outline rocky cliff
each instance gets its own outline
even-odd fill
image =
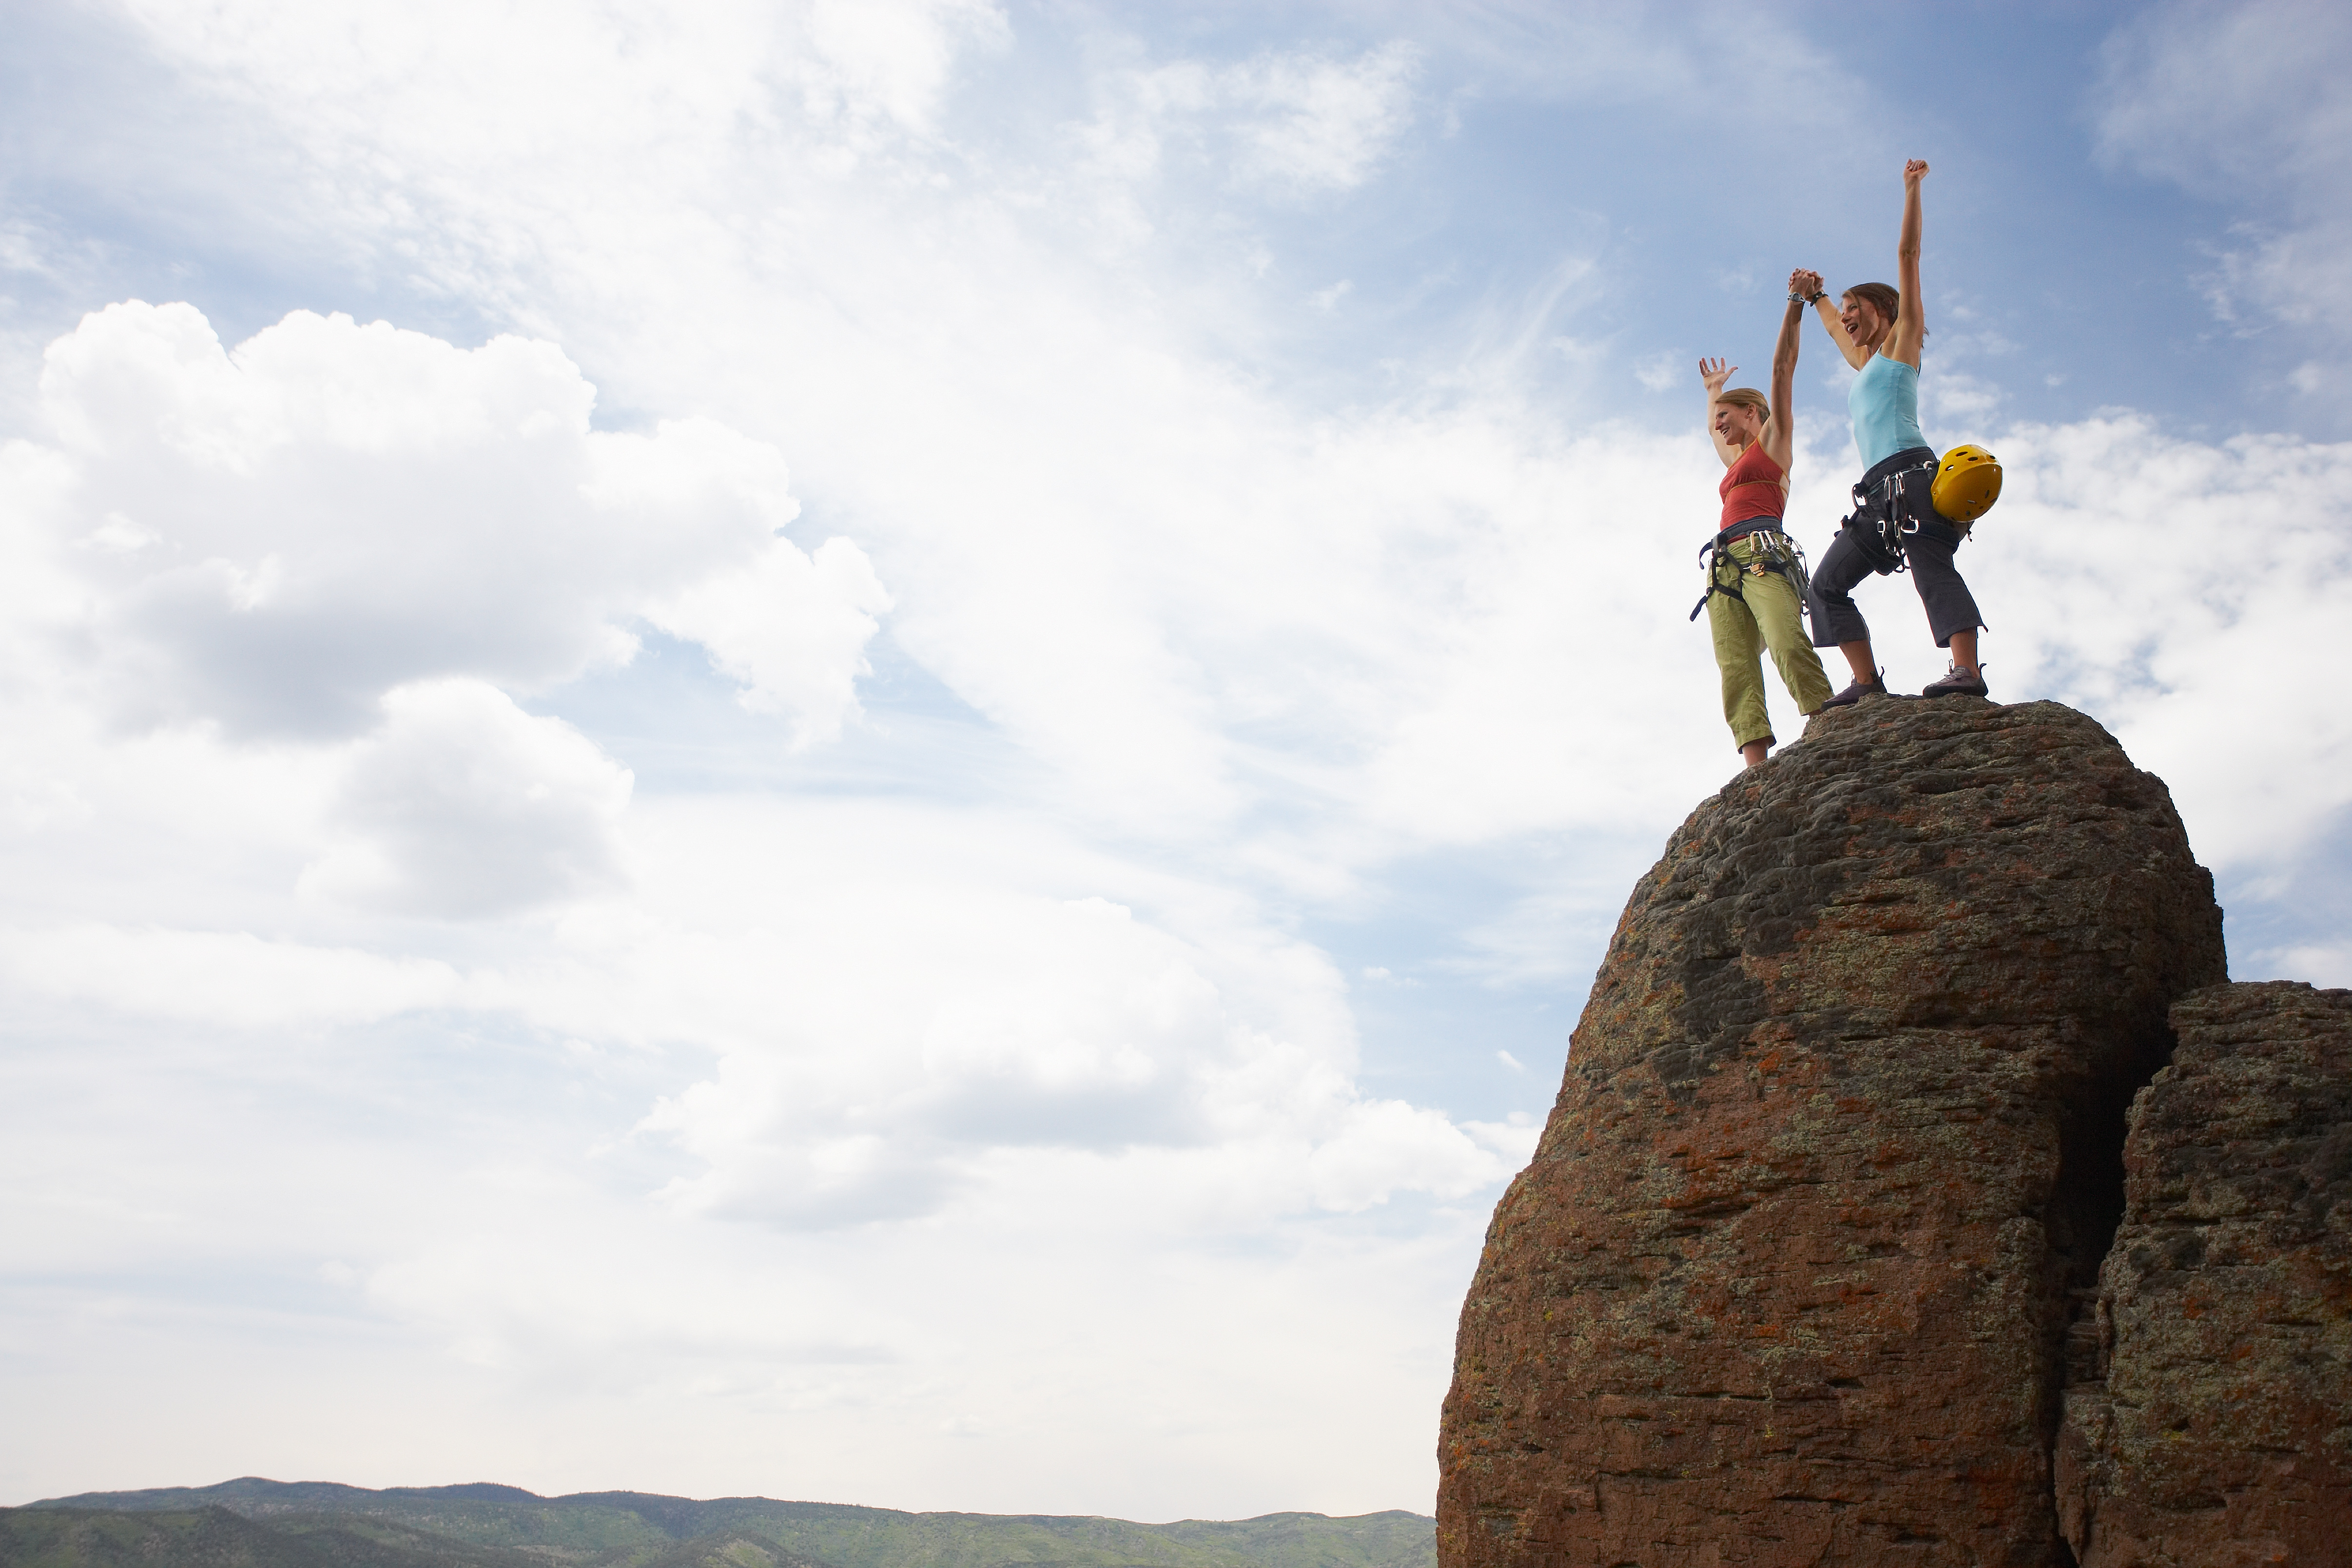
[[[2269,982],[2199,991],[2173,1007],[2178,1051],[2133,1106],[2125,1153],[2126,1213],[2102,1270],[2095,1319],[2080,1333],[2058,1453],[2057,1494],[2065,1539],[2085,1568],[2185,1568],[2352,1562],[2352,992]]]
[[[2315,1517],[2348,1542],[2345,1381],[2352,1208],[2341,993],[2249,1003],[2225,979],[2220,914],[2166,791],[2088,717],[2050,703],[2008,706],[1964,699],[1872,701],[1828,715],[1768,767],[1744,774],[1692,815],[1633,894],[1573,1039],[1563,1088],[1533,1162],[1499,1204],[1463,1316],[1440,1445],[1439,1549],[1444,1568],[1645,1564],[2031,1564],[2228,1562],[2200,1545],[2260,1527],[2289,1549]],[[2257,1069],[2235,1045],[2274,1040]]]

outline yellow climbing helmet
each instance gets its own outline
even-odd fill
[[[1948,520],[1958,523],[1971,522],[1992,507],[2001,492],[2002,472],[1997,458],[1981,446],[1963,444],[1944,454],[1931,486],[1930,497],[1934,509]]]

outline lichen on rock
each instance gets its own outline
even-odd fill
[[[2125,1153],[2126,1210],[2102,1271],[2093,1375],[2068,1388],[2056,1482],[2064,1535],[2084,1568],[2204,1568],[2352,1562],[2352,992],[2273,981],[2202,989],[2174,1005],[2177,1054],[2134,1103]]]
[[[1768,767],[1745,772],[1692,814],[1633,894],[1573,1038],[1562,1089],[1533,1161],[1498,1205],[1463,1314],[1440,1444],[1439,1546],[1444,1566],[2065,1563],[2052,1472],[2071,1351],[2121,1208],[2126,1108],[2171,1052],[2170,1003],[2225,977],[2220,913],[2166,790],[2090,718],[2057,705],[1877,699],[1824,715]]]

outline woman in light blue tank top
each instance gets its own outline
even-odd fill
[[[1849,389],[1849,408],[1854,438],[1866,470],[1902,451],[1927,446],[1916,415],[1917,366],[1881,351],[1872,353]]]
[[[1857,376],[1848,392],[1851,425],[1866,470],[1856,490],[1857,506],[1811,577],[1813,639],[1816,647],[1838,646],[1849,662],[1853,681],[1825,706],[1844,706],[1885,690],[1865,622],[1851,593],[1864,578],[1907,566],[1922,601],[1936,644],[1950,650],[1948,674],[1927,687],[1922,695],[1987,695],[1976,648],[1982,618],[1953,560],[1964,533],[1934,512],[1928,499],[1937,460],[1917,419],[1917,384],[1925,329],[1919,273],[1923,222],[1920,186],[1929,166],[1914,159],[1905,168],[1905,206],[1898,246],[1899,288],[1871,282],[1845,290],[1838,309],[1829,308],[1819,273],[1801,273],[1800,295],[1811,304]],[[1882,513],[1894,518],[1896,555],[1876,524]]]

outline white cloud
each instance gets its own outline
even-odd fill
[[[862,651],[890,601],[866,555],[846,539],[835,538],[810,555],[778,538],[745,571],[708,580],[646,607],[646,617],[657,627],[706,646],[716,667],[740,685],[739,701],[754,711],[789,713],[793,718],[796,747],[836,738],[845,721],[858,713],[855,682],[869,669]]]
[[[807,738],[828,737],[856,708],[853,685],[885,597],[856,547],[835,539],[814,560],[774,532],[797,513],[777,454],[708,420],[665,421],[651,436],[591,430],[593,390],[554,346],[505,336],[470,351],[415,332],[297,312],[228,354],[193,307],[128,303],[96,313],[48,350],[42,401],[62,458],[16,445],[8,461],[39,484],[20,495],[17,525],[40,535],[59,583],[42,609],[68,661],[88,666],[124,723],[213,722],[237,735],[338,738],[362,730],[394,687],[438,678],[467,677],[520,692],[541,691],[629,653],[628,622],[643,614],[687,637],[704,637],[756,704],[793,714]]]
[[[1980,432],[1989,429],[2007,394],[1992,381],[1937,364],[1934,375],[1922,377],[1920,410],[1924,422],[1940,430],[1961,429]]]
[[[1533,1157],[1540,1139],[1541,1127],[1535,1116],[1528,1113],[1514,1112],[1502,1123],[1467,1122],[1463,1124],[1473,1138],[1501,1154],[1513,1172],[1522,1167]]]
[[[1998,695],[2052,695],[2101,716],[2141,765],[2168,780],[2201,858],[2224,872],[2282,866],[2306,851],[2352,798],[2352,720],[2293,676],[2336,641],[2352,565],[2343,537],[2340,498],[2352,483],[2352,446],[2251,435],[2214,445],[2167,437],[2142,418],[2122,417],[2054,428],[2021,427],[1999,437],[2005,491],[1962,558],[1992,628],[1981,644]]]
[[[0,956],[11,986],[24,993],[142,1016],[226,1030],[307,1029],[373,1021],[410,1010],[455,1005],[464,995],[460,976],[438,961],[265,940],[249,934],[75,925],[46,930],[0,933]]]
[[[851,114],[879,112],[909,128],[928,129],[936,116],[960,47],[1003,45],[1010,32],[1002,8],[987,0],[815,0],[807,8],[807,25],[814,59],[822,68],[811,76],[832,89],[840,105]]]
[[[1661,350],[1639,363],[1635,369],[1635,379],[1651,392],[1664,392],[1686,381],[1696,382],[1696,371],[1685,371],[1685,356],[1677,350]]]
[[[1079,170],[1100,183],[1094,199],[1116,202],[1125,214],[1114,231],[1137,241],[1154,227],[1129,191],[1167,175],[1172,150],[1179,162],[1205,159],[1213,185],[1248,187],[1284,201],[1349,191],[1366,184],[1413,121],[1413,85],[1422,65],[1414,47],[1398,41],[1348,57],[1309,51],[1267,51],[1229,65],[1189,57],[1107,73],[1097,84],[1095,116],[1077,131],[1084,158]],[[1316,297],[1318,308],[1328,310],[1350,286],[1343,282]]]
[[[1308,1161],[1308,1176],[1317,1202],[1328,1208],[1355,1211],[1384,1201],[1400,1187],[1430,1191],[1443,1197],[1458,1197],[1493,1184],[1514,1170],[1440,1113],[1389,1100],[1351,1106],[1341,1131],[1315,1148]]]
[[[2339,8],[2296,0],[2261,0],[2224,5],[2203,0],[2179,0],[2147,11],[2118,28],[2105,46],[2097,101],[2101,150],[2106,157],[2228,204],[2242,219],[2218,246],[2220,267],[2210,283],[2223,319],[2270,318],[2339,334],[2352,329],[2352,284],[2342,263],[2352,231],[2343,214],[2352,197],[2352,19]]]
[[[400,913],[458,918],[495,915],[611,888],[623,881],[619,823],[631,792],[632,777],[562,721],[524,714],[506,695],[478,682],[447,679],[396,688],[383,698],[385,724],[350,749],[343,779],[328,811],[338,842],[301,874],[299,891]]]
[[[740,110],[782,87],[811,121],[824,125],[836,152],[853,158],[891,131],[923,133],[940,111],[953,63],[963,50],[1000,46],[1009,34],[1003,10],[987,0],[809,0],[771,6],[694,0],[652,11],[584,11],[558,0],[531,0],[488,10],[450,0],[427,0],[394,12],[267,1],[196,10],[147,0],[129,0],[124,9],[181,57],[210,68],[221,86],[295,88],[331,137],[351,147],[392,129],[415,149],[495,166],[501,160],[541,155],[566,139],[591,146],[659,145],[676,151],[699,136],[762,131],[736,121]]]
[[[2303,980],[2321,988],[2339,988],[2352,986],[2352,941],[2314,945],[2297,945],[2277,952],[2258,956],[2270,960],[2272,970],[2279,975]],[[2233,968],[2243,968],[2234,962]]]
[[[818,1228],[960,1207],[1002,1213],[1008,1179],[1123,1192],[1138,1212],[1214,1207],[1225,1223],[1249,1228],[1318,1207],[1356,1210],[1401,1190],[1456,1196],[1508,1171],[1439,1113],[1363,1095],[1342,979],[1325,956],[1264,928],[1244,907],[1185,911],[1206,894],[1101,863],[1082,873],[1066,846],[1016,822],[868,809],[797,810],[783,838],[749,804],[716,817],[709,804],[642,808],[643,894],[656,926],[573,925],[575,946],[561,970],[514,978],[517,1001],[543,1028],[610,1039],[698,1037],[719,1050],[716,1071],[662,1100],[638,1129],[693,1159],[662,1196],[685,1211]],[[1161,905],[1152,919],[1101,894],[1068,900],[1023,889],[1078,875],[1112,876]]]
[[[1412,83],[1418,70],[1418,52],[1408,44],[1391,44],[1348,61],[1297,53],[1261,56],[1223,72],[1223,94],[1251,113],[1239,131],[1247,169],[1262,177],[1306,188],[1346,189],[1363,183],[1381,155],[1411,121]]]
[[[2224,5],[2204,0],[2175,0],[2146,10],[2117,29],[2104,45],[2099,129],[2107,154],[2222,196],[2245,186],[2326,180],[2345,172],[2352,131],[2352,95],[2345,89],[2341,63],[2352,47],[2352,21],[2336,9],[2293,0],[2246,0]]]

